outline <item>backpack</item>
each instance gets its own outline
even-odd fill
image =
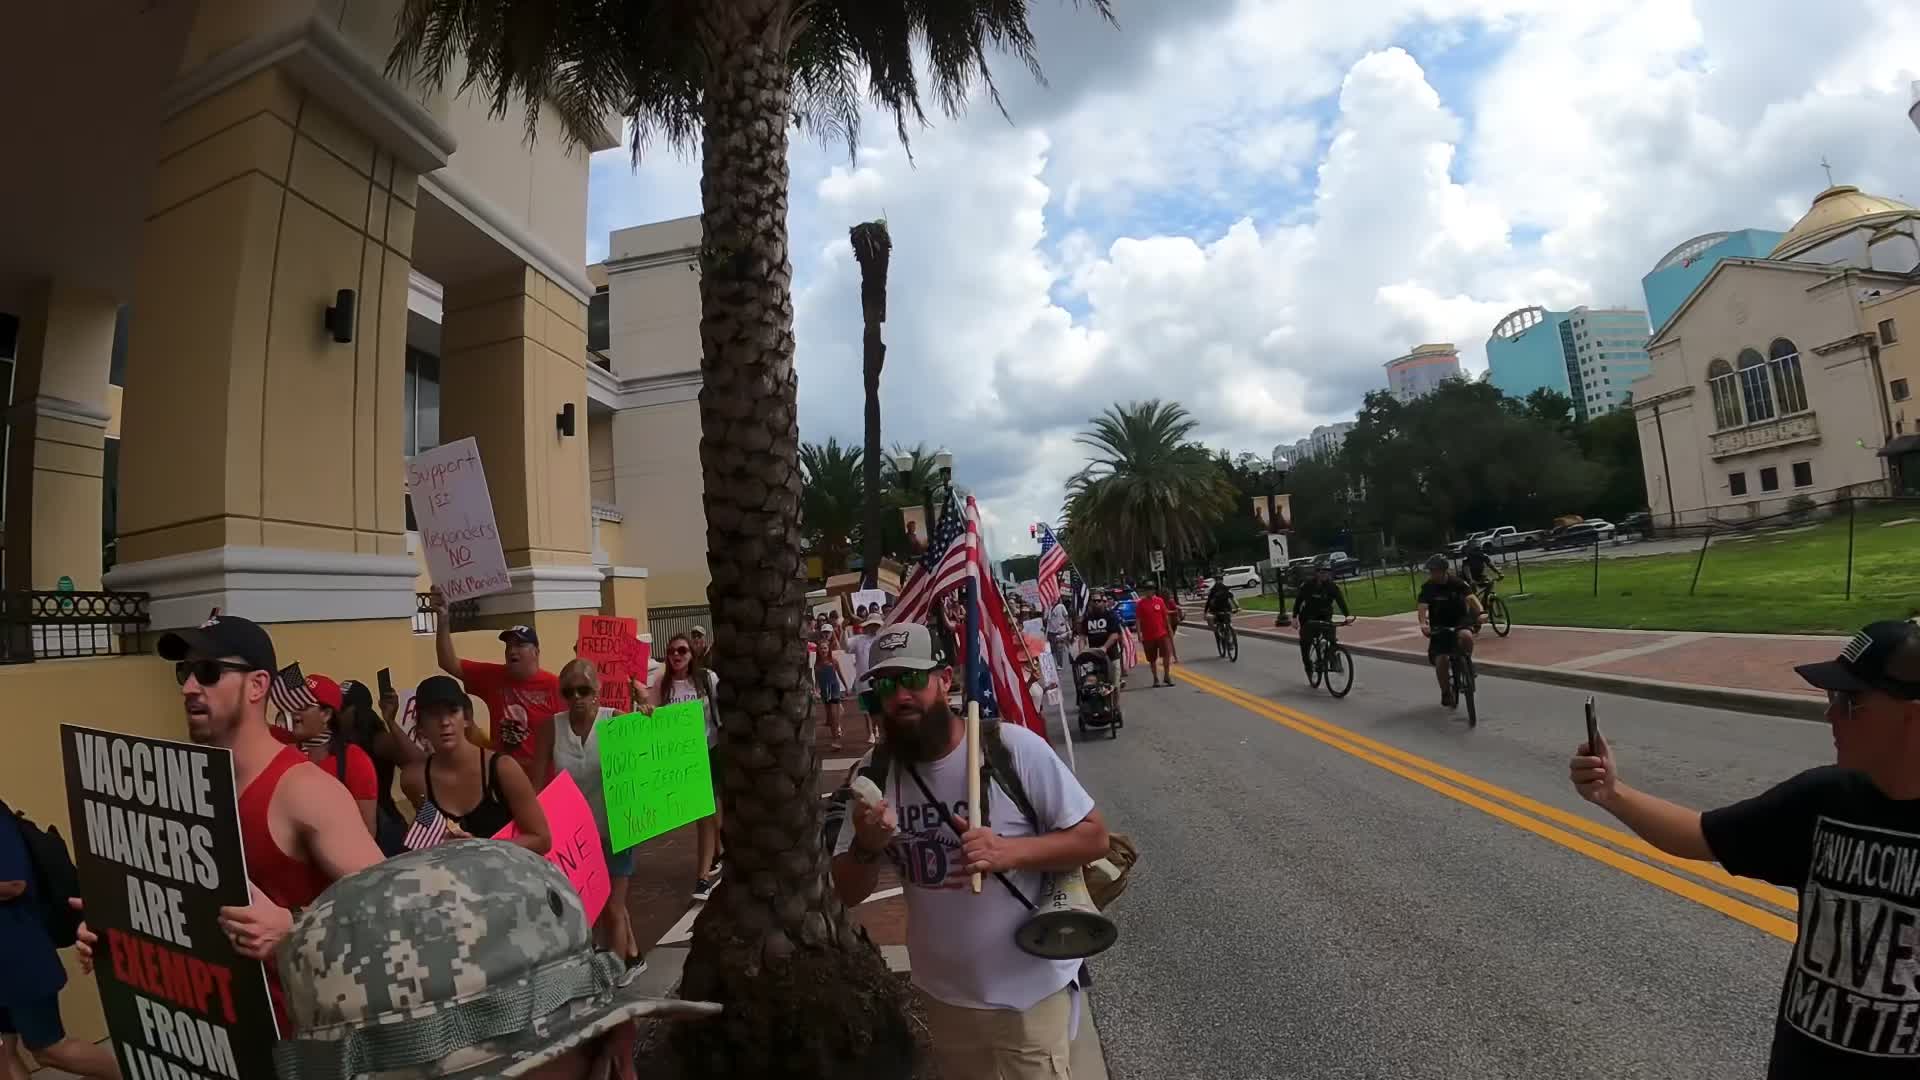
[[[1036,825],[1042,820],[1021,781],[1011,753],[1000,734],[1001,720],[982,720],[981,725],[981,747],[983,791],[989,783],[997,784],[1025,817]],[[1138,850],[1127,835],[1110,832],[1108,855],[1085,868],[1085,880],[1097,908],[1103,910],[1125,890],[1127,875],[1138,859]],[[889,746],[882,742],[874,747],[869,764],[858,771],[886,791],[891,765]],[[977,824],[990,824],[983,814]]]
[[[78,875],[67,844],[57,827],[49,826],[43,829],[21,812],[13,811],[0,801],[0,812],[11,815],[17,824],[34,872],[34,897],[41,910],[42,920],[56,948],[65,948],[75,944],[82,915],[71,907],[68,900],[81,896]]]

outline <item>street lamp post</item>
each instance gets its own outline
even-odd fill
[[[1282,492],[1290,471],[1288,459],[1276,458],[1272,466],[1262,472],[1261,478],[1266,489],[1267,521],[1266,527],[1268,535],[1285,531],[1279,517],[1277,499]],[[1290,624],[1290,617],[1285,604],[1285,579],[1286,565],[1282,563],[1273,567],[1278,608],[1275,626],[1286,626]],[[1269,554],[1272,549],[1269,540]]]
[[[930,542],[930,534],[935,525],[935,506],[944,503],[946,491],[951,487],[953,454],[943,449],[932,455],[934,470],[930,478],[930,483],[916,491],[912,490],[912,474],[916,459],[914,455],[905,453],[897,455],[893,460],[900,487],[920,496],[924,514],[923,523],[929,535],[921,538],[923,542]]]

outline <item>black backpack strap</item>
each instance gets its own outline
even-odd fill
[[[936,798],[915,769],[909,765],[906,770],[918,786],[929,803],[933,806],[948,829],[958,837],[963,835],[945,804]],[[1004,873],[995,870],[992,875],[1024,906],[1030,911],[1037,910],[1035,903],[1017,888]],[[975,826],[986,827],[985,814],[979,812],[981,808],[969,808],[975,812]]]
[[[1002,720],[981,723],[983,791],[987,781],[996,782],[1034,827],[1036,835],[1046,831],[1038,813],[1024,788],[1012,756],[1001,735]]]
[[[342,738],[336,738],[333,749],[336,766],[336,777],[344,786],[346,782],[347,770],[346,766],[348,749],[352,744]]]

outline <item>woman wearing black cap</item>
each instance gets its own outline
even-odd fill
[[[455,680],[442,674],[420,682],[415,699],[419,726],[431,753],[425,762],[413,767],[426,797],[448,821],[449,838],[492,838],[509,824],[517,827],[512,842],[544,856],[552,844],[549,822],[526,773],[512,757],[475,746],[465,736],[471,720],[471,701]]]

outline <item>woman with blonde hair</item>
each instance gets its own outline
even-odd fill
[[[599,721],[614,715],[614,710],[600,705],[600,674],[594,662],[576,657],[562,668],[558,677],[559,693],[568,710],[541,729],[536,749],[536,760],[546,762],[554,775],[564,771],[571,777],[593,812],[610,880],[610,896],[594,927],[599,944],[633,966],[641,958],[633,933],[627,899],[635,855],[634,847],[615,852],[611,845],[598,743]]]

